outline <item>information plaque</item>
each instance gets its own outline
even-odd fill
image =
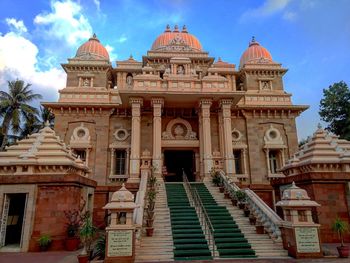
[[[131,230],[115,230],[111,231],[108,231],[108,247],[107,256],[110,257],[119,257],[132,256],[133,247],[133,231]]]
[[[316,227],[296,227],[295,230],[295,235],[297,248],[297,252],[302,253],[319,253],[320,251],[320,246],[319,242],[318,231]]]

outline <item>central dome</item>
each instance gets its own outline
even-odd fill
[[[158,51],[195,51],[200,52],[202,51],[202,47],[198,39],[187,31],[186,27],[185,25],[180,33],[177,24],[174,28],[174,31],[171,31],[169,25],[167,25],[166,29],[161,35],[157,37],[152,46],[151,50]]]

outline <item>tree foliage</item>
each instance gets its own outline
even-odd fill
[[[16,134],[20,132],[21,128],[21,121],[24,119],[29,119],[31,115],[38,115],[38,110],[34,107],[29,104],[37,99],[41,99],[43,97],[39,94],[35,94],[32,89],[30,89],[31,84],[26,84],[21,80],[15,80],[13,81],[8,81],[8,92],[0,91],[0,115],[2,119],[2,132],[3,136],[0,148],[0,151],[4,150],[4,149],[7,144],[10,130]]]
[[[350,91],[348,85],[343,81],[339,81],[341,82],[335,83],[328,88],[323,90],[323,97],[320,102],[320,108],[319,113],[322,120],[328,123],[326,129],[330,131],[344,139],[350,140]]]

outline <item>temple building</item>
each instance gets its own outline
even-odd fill
[[[91,169],[90,177],[98,182],[95,192],[95,219],[102,222],[105,212],[101,208],[108,200],[111,193],[123,182],[133,191],[137,191],[140,178],[140,159],[144,151],[151,153],[154,172],[157,176],[163,176],[165,181],[182,181],[183,171],[191,181],[202,181],[210,176],[212,168],[221,169],[235,181],[256,191],[268,204],[273,205],[274,196],[270,181],[283,175],[279,170],[297,149],[298,144],[295,118],[308,107],[292,104],[291,94],[285,91],[282,78],[287,71],[280,63],[274,61],[269,51],[261,45],[253,38],[242,55],[238,66],[212,57],[204,50],[200,41],[183,26],[182,30],[175,26],[172,31],[168,25],[164,31],[155,39],[150,49],[140,62],[131,57],[126,60],[116,62],[116,67],[112,66],[107,50],[95,35],[79,47],[75,56],[62,66],[67,74],[66,87],[59,91],[59,102],[48,102],[42,104],[52,110],[55,115],[55,131]]]
[[[69,239],[67,213],[76,211],[79,215],[88,211],[93,213],[93,222],[98,228],[106,230],[106,262],[142,262],[184,260],[207,260],[221,258],[287,258],[291,256],[298,258],[322,257],[322,242],[337,242],[337,236],[331,227],[336,217],[349,222],[350,201],[350,143],[319,128],[299,150],[295,120],[308,106],[293,104],[289,93],[284,90],[283,77],[287,70],[274,60],[269,51],[252,38],[246,50],[242,52],[239,66],[210,56],[196,37],[188,32],[185,26],[180,30],[176,25],[173,30],[168,27],[156,38],[147,54],[139,62],[132,57],[112,64],[107,51],[95,34],[78,48],[75,56],[62,66],[67,74],[66,86],[59,91],[59,101],[41,103],[55,114],[55,128],[46,127],[0,152],[0,252],[17,251],[39,251],[39,238],[49,234],[52,238],[51,250],[68,249],[67,243]],[[350,236],[343,237],[347,243]]]

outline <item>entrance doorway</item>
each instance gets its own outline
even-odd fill
[[[7,219],[6,229],[5,246],[8,245],[16,245],[16,244],[20,245],[21,241],[23,222],[24,214],[26,199],[26,194],[24,193],[21,193],[17,194],[7,194],[7,200],[9,204],[8,208]]]
[[[195,155],[194,151],[190,150],[165,150],[164,153],[164,165],[166,168],[167,174],[166,172],[165,181],[168,182],[182,182],[183,180],[182,176],[184,171],[189,181],[195,181]]]

